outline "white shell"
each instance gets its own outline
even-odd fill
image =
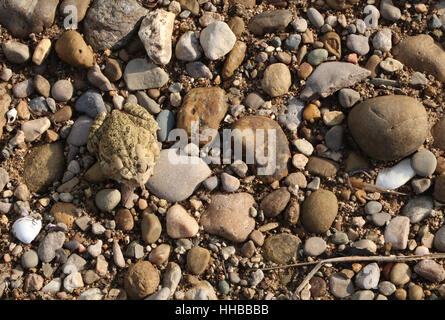
[[[415,176],[415,173],[411,165],[411,158],[406,158],[396,165],[394,167],[382,169],[379,173],[376,181],[376,185],[384,188],[388,190],[393,190],[398,188],[403,185]]]
[[[30,216],[26,216],[15,221],[12,227],[12,231],[13,235],[23,243],[28,244],[32,242],[36,237],[39,233],[42,227],[42,223],[41,220],[34,218]]]
[[[8,121],[9,124],[13,123],[13,121],[14,123],[17,117],[17,111],[14,107],[13,109],[9,110],[6,114]]]

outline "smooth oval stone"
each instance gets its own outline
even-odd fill
[[[367,100],[354,107],[350,113],[348,119],[348,125],[354,139],[365,153],[376,159],[386,161],[392,161],[406,156],[417,150],[424,142],[428,134],[429,128],[427,114],[424,106],[412,97],[392,95],[379,97]]]
[[[88,141],[88,137],[90,129],[93,123],[93,119],[87,116],[81,115],[75,122],[68,136],[67,141],[69,144],[76,146],[82,146],[86,145]]]
[[[161,143],[167,140],[169,132],[175,127],[175,117],[173,113],[169,110],[162,110],[158,115],[156,119],[161,129],[157,133],[158,139]]]
[[[434,154],[430,151],[426,149],[422,149],[422,150],[414,154],[411,160],[411,165],[417,175],[425,177],[427,177],[433,174],[436,168],[437,164],[437,160]]]
[[[105,112],[107,111],[102,97],[100,93],[94,90],[88,90],[78,98],[75,104],[75,108],[77,112],[86,113],[90,117],[94,119],[99,112]]]
[[[308,197],[306,199],[303,204],[302,211],[301,220],[304,227],[308,232],[315,233],[324,233],[330,228],[338,212],[338,205],[336,196],[330,191],[321,189],[314,192]]]
[[[267,11],[254,16],[250,20],[248,24],[248,28],[253,34],[258,35],[263,35],[267,33],[273,33],[281,30],[287,27],[287,25],[291,22],[292,18],[292,13],[288,10],[277,10],[273,11]]]
[[[423,34],[408,37],[400,42],[397,46],[393,48],[392,52],[396,59],[403,63],[405,65],[412,68],[417,71],[429,73],[435,76],[440,81],[445,81],[445,65],[443,62],[445,59],[445,52],[440,44],[436,43],[431,36]]]

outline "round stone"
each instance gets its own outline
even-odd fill
[[[143,219],[141,224],[141,228],[142,238],[145,242],[149,244],[154,243],[158,240],[160,236],[162,231],[162,227],[160,222],[157,216],[153,214],[146,214]]]
[[[366,204],[364,209],[366,214],[375,214],[381,212],[382,208],[382,204],[380,202],[376,201],[371,201]]]
[[[70,81],[68,80],[60,80],[55,83],[54,84],[51,89],[51,94],[56,101],[65,102],[72,98],[73,92],[73,87]]]
[[[37,252],[33,250],[29,250],[22,255],[21,260],[21,264],[24,269],[28,269],[33,268],[37,266],[39,261]]]
[[[116,227],[116,228],[124,231],[128,231],[132,230],[134,226],[134,222],[133,217],[131,213],[128,209],[123,208],[118,210],[115,217]]]
[[[269,96],[274,97],[278,97],[283,95],[287,93],[292,83],[291,75],[289,69],[285,64],[281,63],[275,63],[268,66],[265,71],[263,77],[261,84],[262,88]]]
[[[275,235],[271,236],[265,240],[263,247],[264,251],[264,257],[267,259],[279,264],[283,264],[287,263],[293,259],[297,254],[301,241],[299,238],[293,235],[285,233]]]
[[[396,290],[396,286],[392,283],[389,281],[381,281],[378,286],[379,292],[386,296],[389,296],[393,294]]]
[[[304,201],[302,209],[301,220],[304,227],[308,232],[315,233],[324,233],[330,228],[338,212],[338,204],[336,196],[330,191],[321,189],[314,192]]]
[[[390,275],[390,281],[395,285],[399,287],[403,286],[410,281],[411,277],[411,271],[409,265],[408,265],[404,263],[396,263],[391,270]]]
[[[314,66],[317,66],[322,63],[326,61],[328,57],[328,51],[325,49],[315,49],[309,53],[307,59],[308,63],[309,63]]]
[[[305,241],[303,249],[305,254],[308,256],[318,256],[325,252],[326,248],[326,243],[322,238],[318,237],[311,237]]]
[[[121,194],[119,190],[115,189],[104,189],[99,191],[96,195],[95,200],[96,206],[102,211],[107,212],[111,212],[119,203],[121,199]]]
[[[124,278],[124,287],[127,294],[130,298],[135,299],[141,299],[156,291],[160,281],[160,278],[157,270],[150,262],[146,261],[138,261],[137,263],[130,265],[126,274]]]
[[[261,210],[263,210],[265,216],[270,217],[274,217],[280,214],[286,207],[289,201],[291,196],[287,189],[288,188],[281,188],[274,191],[266,196],[262,201],[260,205]]]
[[[378,160],[391,161],[402,158],[416,151],[423,143],[428,134],[429,128],[426,111],[422,104],[412,97],[393,95],[391,96],[384,96],[370,99],[363,102],[353,108],[348,117],[348,125],[354,139],[365,153]]]
[[[420,176],[425,177],[431,176],[434,172],[436,168],[437,164],[437,160],[433,153],[430,151],[426,149],[422,149],[421,151],[415,153],[412,158],[411,161],[411,165],[416,174]]]

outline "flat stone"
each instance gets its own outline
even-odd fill
[[[348,117],[348,125],[354,139],[365,152],[372,157],[379,160],[390,161],[404,157],[412,153],[422,145],[428,133],[428,124],[426,111],[422,104],[412,97],[404,96],[393,95],[389,96],[383,96],[366,100],[353,108]]]
[[[445,278],[445,270],[443,266],[432,260],[423,260],[419,262],[414,266],[414,271],[423,278],[424,278],[432,282],[442,282]]]
[[[415,197],[409,200],[407,204],[403,207],[402,214],[405,216],[407,216],[412,224],[417,223],[428,217],[432,213],[434,204],[432,197],[428,196],[418,196],[420,197]]]
[[[265,217],[274,217],[280,214],[286,207],[291,197],[290,193],[287,190],[287,188],[281,188],[274,191],[266,196],[262,201],[260,205],[261,210],[263,210]]]
[[[348,35],[346,44],[348,48],[349,49],[354,52],[361,56],[365,55],[370,51],[369,40],[367,37],[361,35],[351,34],[349,35]]]
[[[63,223],[69,228],[73,225],[74,221],[77,217],[77,207],[71,203],[57,202],[51,208],[50,212],[53,216],[56,223]]]
[[[345,298],[353,294],[354,294],[355,290],[354,285],[352,279],[345,278],[341,273],[335,273],[329,277],[329,286],[331,294],[335,297],[340,299]]]
[[[208,166],[201,158],[178,155],[177,149],[166,149],[161,151],[159,159],[154,168],[154,175],[148,181],[146,185],[149,191],[155,195],[170,202],[182,201],[188,198],[193,193],[200,183],[210,176],[211,172]]]
[[[209,68],[203,63],[200,61],[195,61],[197,62],[193,62],[186,64],[186,70],[187,72],[192,78],[197,79],[201,78],[212,79],[213,75]]]
[[[373,46],[375,50],[379,50],[383,52],[388,52],[391,50],[392,46],[392,34],[391,29],[387,28],[384,28],[376,33],[373,39]]]
[[[109,1],[94,1],[88,10],[83,24],[86,41],[92,46],[95,51],[102,51],[107,49],[116,50],[125,46],[136,32],[140,21],[150,11],[143,7],[135,0],[113,0]]]
[[[149,63],[144,59],[138,58],[132,60],[128,63],[124,72],[124,79],[127,85],[128,89],[132,91],[150,89],[155,88],[159,88],[163,86],[168,82],[169,76],[164,70],[157,66],[151,63]]]
[[[296,257],[301,241],[298,237],[290,234],[282,233],[271,236],[265,240],[263,247],[263,254],[265,258],[276,263],[281,264],[285,264],[289,262]]]
[[[304,100],[309,100],[320,96],[324,98],[343,88],[352,86],[368,77],[371,73],[369,70],[362,68],[350,63],[342,62],[325,62],[318,66],[315,70],[309,77],[306,82],[306,87],[302,92],[300,97]]]
[[[410,218],[402,216],[397,216],[391,220],[385,229],[384,237],[385,239],[385,243],[392,243],[392,249],[397,250],[403,250],[407,247],[408,237],[410,226]]]
[[[53,260],[56,255],[56,250],[61,249],[65,241],[65,237],[64,233],[59,231],[60,232],[54,232],[47,234],[45,238],[40,242],[38,249],[38,255],[41,261],[45,262],[49,262]]]
[[[254,228],[255,224],[255,220],[250,215],[249,211],[255,202],[252,196],[246,193],[236,193],[227,195],[217,194],[212,196],[210,205],[201,217],[200,222],[206,232],[217,235],[231,241],[239,243],[245,241]]]
[[[9,40],[2,43],[2,49],[5,56],[8,61],[15,64],[22,64],[29,60],[31,56],[29,47],[25,44],[19,43],[21,42],[13,41]]]
[[[363,268],[359,272],[356,277],[355,282],[357,286],[358,287],[362,289],[377,289],[380,277],[380,272],[378,264],[374,262],[367,265]]]
[[[36,140],[44,133],[48,130],[51,124],[50,120],[46,117],[42,117],[34,120],[27,121],[22,124],[21,129],[22,130],[24,134],[24,138],[26,142],[31,142]]]
[[[312,257],[318,256],[324,253],[327,247],[326,243],[322,238],[318,237],[309,237],[305,242],[303,247],[304,253],[308,256],[314,256]]]
[[[201,58],[202,54],[202,50],[200,46],[199,39],[196,35],[196,33],[192,31],[187,31],[182,34],[176,44],[175,51],[175,55],[177,59],[184,61],[195,61]]]
[[[306,170],[308,170],[311,174],[315,175],[319,175],[319,176],[328,178],[333,177],[335,177],[339,168],[339,165],[333,161],[324,158],[312,156],[313,157],[310,157],[308,162],[306,166]]]
[[[281,10],[267,11],[254,16],[249,20],[248,27],[249,31],[256,35],[261,36],[267,33],[274,33],[282,30],[286,28],[288,24],[292,21],[292,13],[288,10],[279,9]]]
[[[89,132],[91,127],[93,123],[93,119],[87,116],[81,115],[83,116],[78,117],[71,129],[70,133],[67,138],[67,142],[70,144],[78,147],[87,145]]]

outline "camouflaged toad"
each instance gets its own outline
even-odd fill
[[[136,104],[128,103],[124,105],[123,110],[113,110],[110,115],[102,111],[98,114],[89,132],[88,143],[87,147],[90,152],[96,154],[100,162],[100,166],[104,174],[117,181],[129,187],[134,188],[144,185],[153,173],[153,168],[160,155],[160,145],[157,140],[156,132],[160,129],[157,122],[147,110]]]

